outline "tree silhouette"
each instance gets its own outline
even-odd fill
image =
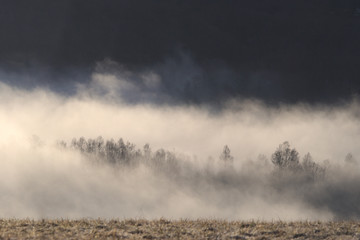
[[[233,165],[233,159],[234,159],[232,155],[231,157],[231,152],[228,146],[226,145],[225,145],[221,154],[219,158],[220,158],[220,162],[226,167],[232,167]]]
[[[357,163],[356,159],[355,159],[351,153],[348,153],[345,158],[345,163],[347,164],[356,165]]]
[[[307,153],[304,157],[302,163],[302,167],[304,172],[306,176],[312,180],[320,179],[324,177],[325,173],[325,168],[314,162],[312,157],[310,153]]]
[[[146,161],[149,161],[151,157],[151,149],[149,144],[148,143],[144,145],[143,148],[143,153]]]
[[[284,169],[297,170],[301,168],[300,164],[299,163],[299,153],[294,148],[292,149],[291,150],[290,145],[286,140],[284,143],[280,144],[278,148],[276,150],[272,155],[271,159],[273,164],[276,166],[280,169]]]

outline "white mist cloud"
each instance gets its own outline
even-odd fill
[[[96,73],[90,85],[80,85],[77,96],[65,97],[42,88],[30,90],[15,88],[0,82],[0,124],[1,128],[0,149],[0,217],[7,217],[152,217],[187,218],[211,217],[235,219],[328,219],[332,217],[331,212],[299,200],[280,203],[262,196],[263,188],[255,189],[253,194],[225,189],[223,194],[218,192],[210,183],[204,183],[204,191],[187,190],[161,176],[155,176],[150,170],[143,167],[119,174],[110,167],[87,165],[82,156],[73,152],[61,151],[53,145],[58,140],[70,141],[74,137],[95,138],[100,135],[107,139],[112,138],[117,139],[121,137],[134,143],[139,147],[149,142],[153,149],[163,148],[191,155],[197,155],[200,162],[211,156],[217,159],[224,145],[229,145],[237,169],[250,158],[254,159],[261,153],[269,157],[278,145],[287,139],[303,155],[309,151],[318,162],[327,159],[342,161],[348,152],[352,152],[355,157],[360,156],[359,144],[360,140],[359,105],[356,101],[336,107],[297,105],[274,107],[268,107],[256,101],[234,101],[227,104],[225,109],[217,113],[212,113],[200,106],[157,106],[149,104],[130,105],[123,103],[117,94],[123,92],[134,94],[141,91],[125,80],[119,80],[117,76]],[[155,87],[160,79],[150,73],[149,78],[143,77],[145,83]],[[39,136],[43,146],[34,146],[33,134]],[[233,194],[234,200],[227,205],[223,201]]]

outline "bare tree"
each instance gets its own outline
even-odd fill
[[[231,152],[228,146],[226,145],[225,145],[221,154],[219,158],[220,158],[220,162],[226,167],[232,167],[233,165],[233,159],[234,159],[232,155],[231,157]]]
[[[148,143],[144,145],[143,148],[144,157],[146,161],[149,161],[151,157],[151,149],[149,144]]]
[[[292,149],[291,150],[290,145],[286,140],[284,143],[280,144],[278,148],[276,150],[272,155],[271,159],[273,164],[279,168],[280,169],[285,169],[296,170],[301,169],[301,167],[299,163],[299,153],[294,148]]]
[[[355,165],[357,164],[357,160],[355,159],[351,153],[348,153],[345,158],[345,163],[348,164]]]
[[[302,166],[305,174],[312,180],[321,179],[324,177],[325,173],[325,168],[314,162],[312,156],[308,152],[304,157],[302,162]]]

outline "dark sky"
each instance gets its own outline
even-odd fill
[[[76,81],[85,81],[94,68],[96,63],[105,59],[110,59],[119,63],[134,72],[155,69],[162,78],[161,91],[168,92],[175,102],[216,102],[232,97],[257,98],[271,103],[282,102],[294,103],[301,101],[312,103],[335,103],[340,100],[349,98],[360,92],[360,0],[293,0],[256,0],[236,1],[224,0],[220,1],[208,0],[73,0],[50,1],[46,0],[0,0],[0,68],[5,75],[19,74],[33,76],[32,84],[48,84],[54,88],[70,86]],[[190,65],[200,74],[190,74],[185,82],[180,77],[187,74],[185,67]],[[166,69],[170,60],[179,65],[179,69]],[[172,78],[171,71],[179,71],[183,73]],[[37,80],[36,76],[46,76]],[[14,84],[18,81],[12,78]]]

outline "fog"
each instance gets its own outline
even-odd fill
[[[360,2],[355,0],[331,1],[232,1],[156,1],[97,0],[77,1],[11,1],[1,0],[0,17],[0,46],[0,218],[148,218],[202,218],[279,220],[338,220],[359,219],[360,143],[360,88],[358,59],[360,50],[359,12]]]
[[[359,103],[356,99],[333,106],[299,104],[270,106],[254,99],[233,99],[221,104],[221,109],[202,105],[174,105],[147,103],[128,103],[126,94],[147,99],[153,98],[166,102],[167,95],[159,98],[156,90],[161,79],[153,72],[141,73],[135,77],[146,87],[140,89],[138,84],[132,84],[133,73],[113,73],[95,72],[89,83],[76,85],[75,95],[65,96],[43,87],[28,90],[0,82],[0,124],[1,128],[0,147],[0,217],[59,218],[103,217],[110,218],[207,218],[281,220],[322,220],[360,218],[360,210],[357,206],[360,194],[357,186],[360,181],[359,166],[355,165],[350,167],[344,163],[345,155],[351,152],[355,159],[360,155],[359,142],[360,138]],[[68,141],[82,136],[86,139],[101,136],[105,139],[123,139],[134,143],[140,149],[148,142],[153,150],[161,148],[186,156],[180,173],[167,172],[159,174],[143,163],[131,168],[120,168],[105,164],[94,164],[78,151],[61,149],[55,143],[60,140]],[[270,160],[272,154],[283,141],[288,141],[303,156],[309,151],[317,163],[330,162],[326,179],[321,182],[310,185],[290,176],[276,178],[275,169]],[[234,158],[233,170],[222,169],[217,162],[224,145],[228,145]],[[266,156],[268,160],[259,163],[258,154]],[[178,173],[179,177],[168,177]]]

